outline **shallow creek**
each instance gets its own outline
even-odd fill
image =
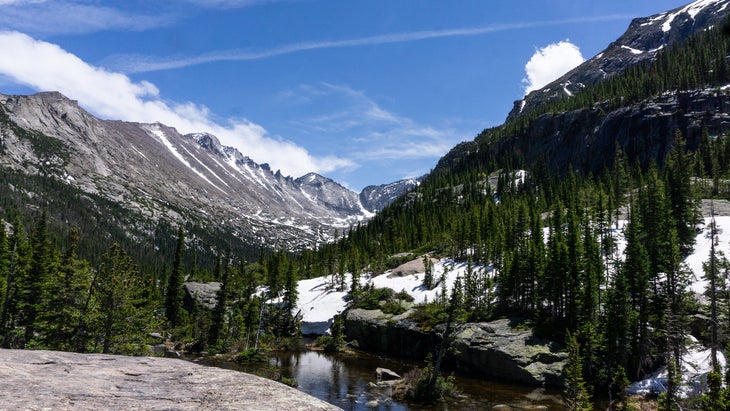
[[[373,388],[370,382],[376,382],[375,370],[379,367],[387,368],[401,375],[421,365],[417,363],[360,352],[353,354],[330,354],[317,351],[305,351],[300,353],[278,352],[272,353],[267,363],[251,364],[242,365],[213,358],[197,357],[187,357],[188,360],[219,367],[247,372],[268,378],[277,379],[281,376],[296,381],[299,390],[347,410],[391,410],[395,411],[424,410],[444,411],[510,409],[494,407],[501,404],[509,405],[518,410],[546,409],[553,410],[562,409],[559,390],[525,387],[465,377],[457,376],[456,383],[462,393],[458,399],[427,406],[406,402],[391,400],[389,388]]]

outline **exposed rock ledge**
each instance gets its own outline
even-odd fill
[[[89,410],[164,410],[340,410],[338,408],[285,385],[245,373],[200,365],[181,360],[150,357],[131,357],[95,354],[83,354],[47,351],[11,350],[0,350],[0,409]]]
[[[513,328],[512,322],[506,318],[490,322],[464,324],[458,328],[453,346],[459,353],[448,357],[458,370],[505,381],[534,386],[549,386],[562,387],[563,382],[562,372],[567,356],[558,343],[537,337],[528,329]],[[396,316],[388,315],[379,310],[352,309],[348,311],[345,321],[345,333],[349,339],[357,340],[360,348],[396,356],[423,359],[428,352],[433,352],[438,340],[434,333],[424,332],[412,321],[408,319],[409,312]],[[436,330],[443,331],[443,326],[436,326]]]

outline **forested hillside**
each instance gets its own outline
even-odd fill
[[[692,249],[699,217],[699,198],[729,198],[730,142],[713,121],[702,128],[690,147],[680,128],[664,136],[661,149],[647,145],[639,148],[652,155],[639,156],[633,146],[625,148],[617,137],[611,144],[613,150],[603,155],[602,168],[578,167],[544,158],[526,158],[531,142],[527,131],[545,116],[587,109],[605,112],[638,104],[661,95],[676,95],[692,90],[707,90],[723,96],[730,79],[727,67],[730,39],[726,28],[716,27],[661,52],[655,62],[640,65],[599,85],[494,129],[485,130],[473,143],[462,144],[449,154],[419,187],[382,212],[366,226],[354,228],[342,241],[300,258],[309,273],[384,268],[389,255],[409,251],[417,254],[428,253],[470,261],[477,266],[494,268],[462,280],[459,305],[470,308],[463,313],[465,321],[481,321],[503,316],[521,317],[543,335],[575,344],[579,378],[598,393],[621,386],[625,377],[637,381],[662,364],[670,365],[669,398],[676,394],[679,363],[691,315],[708,312],[687,289],[690,279],[682,258]],[[730,306],[725,288],[728,263],[723,254],[728,244],[720,244],[708,258],[706,277],[715,288],[709,299],[722,307],[714,313],[725,313]],[[713,335],[694,335],[715,348],[728,343],[728,320],[719,321],[719,331]],[[617,227],[623,227],[628,244],[622,254],[617,253]],[[488,301],[493,281],[496,285],[496,300]],[[718,107],[711,115],[723,117],[725,105]]]

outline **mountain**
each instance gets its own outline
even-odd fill
[[[698,0],[690,4],[648,17],[633,19],[625,33],[601,52],[543,88],[531,92],[521,100],[516,101],[507,118],[507,122],[514,120],[521,114],[537,109],[548,103],[576,93],[587,86],[592,86],[610,77],[622,72],[627,68],[642,62],[654,60],[659,52],[671,44],[684,41],[692,35],[709,27],[722,23],[726,16],[729,2],[725,0]]]
[[[563,174],[568,170],[596,174],[611,166],[618,147],[632,163],[636,160],[644,167],[653,162],[660,165],[675,143],[675,134],[680,133],[690,150],[698,149],[702,141],[725,135],[730,131],[730,125],[727,121],[730,62],[725,53],[729,37],[728,17],[730,0],[699,0],[685,6],[649,17],[634,19],[628,30],[601,53],[542,89],[533,92],[517,103],[503,125],[485,130],[473,140],[456,146],[440,160],[434,170],[441,173],[456,169],[473,168],[475,162],[492,168],[511,167],[533,168],[537,163],[547,171]]]
[[[381,210],[394,201],[406,192],[415,188],[420,184],[421,178],[416,179],[406,179],[387,184],[377,186],[371,185],[364,188],[361,192],[359,196],[360,201],[364,208],[372,212],[376,212]]]
[[[137,230],[117,218],[126,235],[143,237],[163,220],[172,225],[193,222],[200,227],[215,227],[255,247],[298,249],[329,241],[334,231],[367,219],[412,184],[399,184],[368,188],[368,206],[363,205],[358,194],[329,179],[314,173],[294,179],[272,171],[267,164],[258,164],[234,148],[224,146],[213,134],[201,133],[183,135],[173,128],[158,123],[146,124],[98,119],[80,107],[77,103],[56,92],[45,92],[27,96],[0,95],[0,169],[17,176],[42,178],[78,190],[74,195],[97,203],[103,199],[133,216],[127,218]],[[8,187],[9,192],[21,193],[27,197],[49,198],[55,195],[43,187],[51,183],[42,183],[33,187]]]

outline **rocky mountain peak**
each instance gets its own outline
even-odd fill
[[[189,134],[185,136],[193,139],[202,147],[209,150],[215,154],[224,158],[229,156],[229,154],[225,152],[224,148],[217,137],[209,133],[196,133],[192,134]]]
[[[625,33],[600,53],[541,89],[533,91],[521,100],[516,101],[507,118],[507,122],[514,120],[521,114],[537,109],[543,105],[573,94],[588,86],[593,85],[609,77],[622,72],[628,67],[642,61],[654,59],[659,51],[673,43],[683,41],[695,33],[713,25],[721,24],[727,15],[730,0],[698,0],[683,6],[648,17],[637,18],[632,21]]]
[[[413,189],[419,185],[421,180],[420,178],[402,179],[401,180],[387,184],[377,186],[373,185],[365,187],[361,192],[359,198],[364,208],[372,212],[378,211],[394,201],[403,194]]]

